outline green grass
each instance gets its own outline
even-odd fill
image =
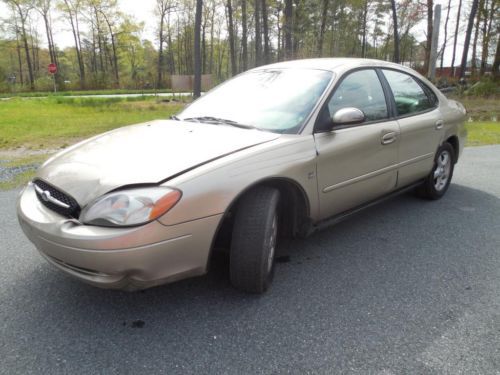
[[[166,93],[170,93],[173,91],[169,89],[162,89],[158,90],[150,89],[139,90],[131,89],[107,89],[103,90],[81,90],[59,91],[55,93],[53,91],[19,92],[14,92],[0,93],[0,98],[13,97],[34,97],[57,96],[70,96],[93,95],[104,95],[127,94],[143,94]]]
[[[63,147],[73,143],[77,140],[121,126],[157,119],[165,119],[178,112],[182,107],[183,103],[157,101],[153,98],[149,99],[139,98],[114,98],[110,99],[92,98],[50,98],[33,100],[17,98],[6,101],[0,101],[0,149],[12,149],[18,147],[24,147],[34,149],[46,149]]]
[[[468,135],[467,142],[467,146],[474,146],[487,145],[500,144],[500,122],[472,122],[467,124]]]

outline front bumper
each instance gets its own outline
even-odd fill
[[[170,226],[166,226],[157,221],[138,227],[124,228],[108,228],[84,225],[75,220],[63,217],[45,207],[38,199],[32,185],[28,185],[20,195],[17,209],[19,222],[24,232],[44,257],[52,264],[66,273],[85,282],[104,288],[131,290],[142,289],[206,273],[211,244],[222,214],[212,216]]]

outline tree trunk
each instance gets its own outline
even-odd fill
[[[24,85],[23,72],[22,56],[21,51],[21,46],[19,40],[18,30],[17,29],[17,24],[16,27],[16,46],[18,61],[19,74],[20,78],[20,83],[22,87]]]
[[[480,76],[483,76],[485,72],[488,55],[488,50],[491,38],[491,33],[492,23],[495,15],[496,5],[496,0],[491,0],[491,7],[488,13],[485,7],[483,30],[482,50],[481,59],[480,72]]]
[[[241,6],[242,18],[242,42],[241,40],[242,46],[242,71],[246,71],[248,68],[248,55],[247,24],[247,0],[242,0]]]
[[[28,68],[29,78],[30,90],[35,90],[34,79],[34,75],[32,63],[32,59],[31,59],[27,36],[25,23],[26,23],[27,14],[23,13],[23,12],[19,4],[16,4],[19,15],[21,24],[21,36],[25,52],[26,57],[26,61]]]
[[[213,66],[214,60],[214,23],[216,7],[216,3],[214,1],[211,16],[211,20],[210,41],[210,51],[209,70],[210,74],[214,74],[214,64]]]
[[[394,62],[399,64],[400,60],[400,43],[398,31],[397,12],[396,7],[395,0],[391,0],[391,4],[393,20],[394,45]],[[432,11],[431,13],[431,22],[432,20]],[[432,24],[431,26],[431,31],[432,29]],[[429,52],[430,50],[430,45],[429,47]],[[426,56],[426,59],[428,62],[427,58]]]
[[[326,24],[328,12],[329,0],[323,0],[322,3],[322,7],[321,22],[320,31],[318,39],[318,48],[317,52],[318,56],[322,57],[323,55],[323,49],[324,37],[326,28]],[[366,31],[366,27],[365,25],[365,29]]]
[[[263,24],[263,28],[264,50],[264,62],[265,64],[269,64],[271,60],[270,51],[270,42],[269,38],[268,21],[268,16],[267,1],[265,0],[261,0],[262,14]]]
[[[460,76],[461,79],[465,77],[465,73],[466,69],[469,46],[471,39],[472,30],[474,25],[474,20],[477,12],[479,0],[473,0],[472,5],[471,11],[469,17],[467,29],[465,37],[464,48],[463,55],[462,56]]]
[[[497,43],[495,57],[494,62],[492,68],[492,72],[493,76],[496,80],[500,78],[500,37],[497,37]],[[499,31],[497,27],[498,33],[500,33],[500,29]]]
[[[367,37],[367,25],[368,5],[368,0],[365,0],[363,14],[363,23],[362,28],[363,26],[362,41],[362,49],[361,54],[364,59],[366,57]],[[399,47],[398,45],[398,49],[399,51]]]
[[[228,29],[229,45],[230,53],[231,71],[233,77],[237,74],[236,55],[235,46],[234,30],[233,17],[233,11],[232,4],[231,0],[227,0],[227,4],[226,5],[227,9],[228,21]]]
[[[475,76],[477,72],[477,46],[479,34],[479,29],[481,18],[481,16],[484,11],[484,0],[479,0],[478,5],[478,9],[476,13],[476,22],[474,28],[474,37],[472,45],[472,49],[471,70],[471,75]]]
[[[164,64],[163,63],[164,58],[163,54],[164,34],[164,23],[165,13],[162,8],[160,11],[160,15],[159,34],[158,33],[159,41],[158,59],[157,66],[157,88],[162,88],[162,83],[163,79],[162,74]]]
[[[429,67],[431,51],[432,40],[433,28],[433,6],[434,8],[433,0],[427,0],[427,31],[425,53],[425,57],[423,71],[427,72]],[[393,1],[395,0],[390,0]]]
[[[262,51],[261,28],[261,9],[260,11],[261,0],[254,0],[254,10],[255,32],[255,40],[254,38],[255,46],[255,66],[260,66],[262,63]]]
[[[75,48],[77,56],[77,60],[79,69],[80,83],[80,88],[83,89],[85,85],[85,69],[81,53],[81,49],[79,43],[79,39],[77,35],[77,31],[75,23],[77,21],[73,19],[73,15],[71,10],[69,10],[68,9],[68,14],[70,21],[71,26],[75,44]],[[66,4],[68,8],[69,9],[69,6],[66,2]]]
[[[112,24],[111,23],[108,18],[104,12],[102,12],[103,16],[104,19],[109,30],[111,38],[112,50],[112,56],[110,60],[114,71],[115,81],[116,86],[119,87],[120,85],[120,81],[118,63],[118,57],[117,53],[116,40],[115,41],[116,36],[113,32]]]
[[[293,56],[292,35],[293,19],[292,20],[293,14],[293,0],[285,0],[284,17],[284,24],[283,28],[284,30],[284,56],[285,60],[291,59]]]
[[[200,97],[201,93],[201,55],[200,42],[201,26],[203,6],[203,0],[196,0],[196,11],[195,15],[194,36],[194,71],[193,94],[194,98]]]
[[[448,35],[448,26],[450,13],[451,5],[451,0],[449,0],[448,3],[447,13],[445,22],[444,31],[444,39],[443,44],[441,50],[440,69],[442,75],[444,59],[444,55],[446,47]]]
[[[48,18],[46,13],[42,13],[42,16],[44,23],[48,45],[49,55],[51,63],[56,63],[55,54],[53,50],[52,39],[51,41],[50,33],[50,28]]]
[[[456,51],[457,41],[459,28],[461,11],[462,4],[462,0],[459,0],[459,4],[457,13],[455,30],[454,39],[453,49],[451,66],[452,70],[452,75],[454,78],[455,74],[455,68],[454,63],[455,65]]]

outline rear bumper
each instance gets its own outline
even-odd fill
[[[165,226],[156,220],[141,227],[125,228],[106,228],[83,225],[75,220],[65,218],[48,209],[40,203],[31,184],[21,194],[18,201],[18,218],[23,231],[48,262],[71,276],[98,287],[131,290],[142,289],[202,274],[206,272],[211,243],[222,214],[170,226]]]

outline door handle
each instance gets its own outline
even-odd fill
[[[436,130],[438,130],[442,129],[444,125],[444,121],[442,120],[438,120],[435,125]]]
[[[381,141],[382,145],[387,145],[393,143],[397,138],[397,133],[395,132],[385,133],[381,138]]]

